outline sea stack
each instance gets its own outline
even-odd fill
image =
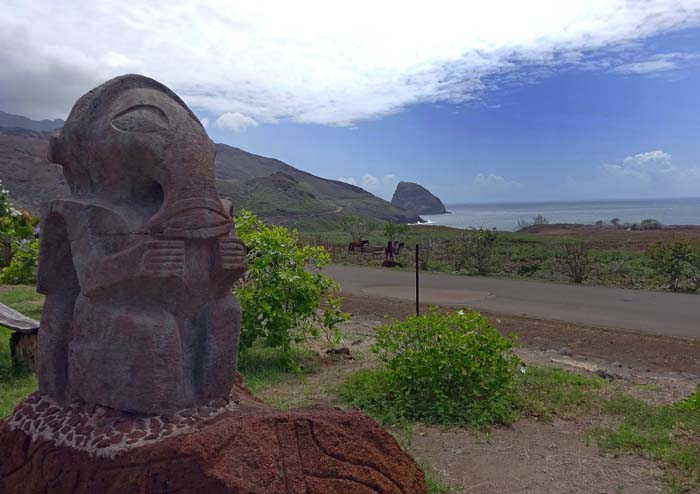
[[[400,181],[391,200],[392,205],[414,212],[419,215],[422,214],[443,214],[448,212],[440,199],[425,188],[417,183]]]

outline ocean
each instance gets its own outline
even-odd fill
[[[593,224],[600,220],[609,223],[612,218],[619,218],[622,223],[637,223],[645,219],[653,218],[665,225],[700,225],[700,198],[681,198],[675,199],[611,200],[556,202],[490,203],[486,204],[450,204],[445,206],[452,213],[440,215],[420,215],[432,224],[461,228],[474,227],[496,228],[498,230],[515,231],[519,220],[530,221],[540,213],[551,223],[564,223]]]

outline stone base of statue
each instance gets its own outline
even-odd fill
[[[28,396],[9,418],[0,423],[0,492],[8,494],[42,492],[61,494],[115,493],[162,494],[168,493],[249,494],[419,494],[427,492],[423,472],[387,432],[364,414],[323,407],[280,411],[258,402],[239,384],[228,401],[220,400],[198,408],[184,410],[169,416],[143,417],[98,407],[79,406],[60,407],[37,395]]]

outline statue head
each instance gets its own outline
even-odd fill
[[[215,147],[198,119],[178,96],[164,85],[150,78],[139,75],[125,75],[108,81],[84,95],[76,102],[60,134],[52,137],[49,148],[49,160],[60,164],[73,194],[93,196],[152,209],[153,213],[141,228],[146,232],[176,238],[205,238],[225,234],[231,228],[229,215],[222,207],[216,189],[214,171]]]

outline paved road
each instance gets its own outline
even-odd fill
[[[680,294],[667,292],[635,290],[462,276],[421,272],[421,302],[460,307],[472,307],[476,309],[512,315],[521,315],[580,324],[646,331],[666,335],[700,338],[700,295]],[[415,273],[353,266],[332,266],[326,267],[324,272],[339,282],[343,291],[352,294],[414,300],[415,294]]]

